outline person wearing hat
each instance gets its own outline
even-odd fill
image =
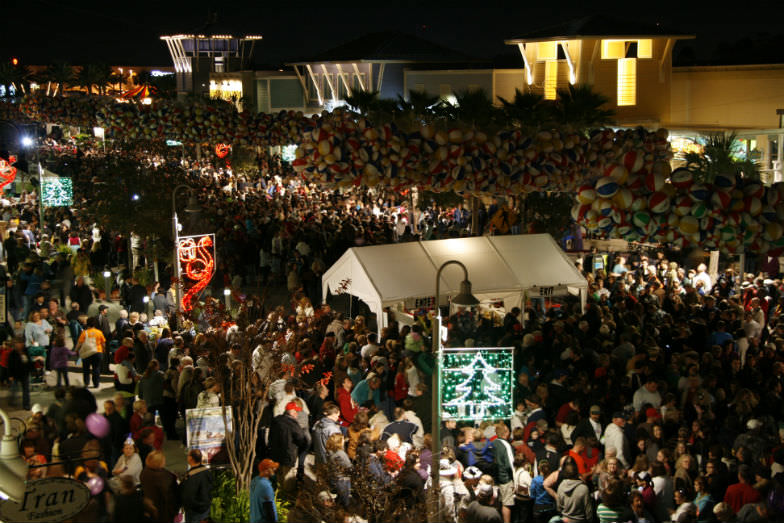
[[[280,471],[278,475],[280,488],[287,491],[285,480],[290,469],[296,466],[299,454],[308,446],[309,439],[297,421],[299,412],[303,410],[297,402],[291,401],[285,405],[285,412],[273,418],[270,430],[269,439],[270,458],[280,464]]]
[[[250,490],[250,523],[273,523],[277,522],[277,515],[275,503],[275,492],[269,478],[276,473],[280,465],[276,462],[270,459],[263,459],[258,465],[258,475],[252,479]]]
[[[456,520],[456,513],[457,501],[461,498],[470,494],[459,477],[457,468],[451,463],[449,459],[444,458],[439,461],[440,493],[443,505],[449,517],[448,519],[452,521]]]

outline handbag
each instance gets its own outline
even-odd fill
[[[90,357],[98,352],[97,344],[95,339],[87,333],[85,333],[85,338],[83,342],[79,345],[78,351],[79,357],[83,360]]]

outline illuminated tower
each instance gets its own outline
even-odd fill
[[[177,82],[177,91],[180,96],[190,93],[201,95],[209,93],[210,74],[236,72],[250,69],[251,63],[256,41],[261,39],[261,35],[234,36],[226,32],[220,31],[211,23],[194,34],[178,34],[159,37],[166,43],[174,64]]]

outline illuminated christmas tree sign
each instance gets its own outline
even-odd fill
[[[42,202],[44,207],[56,207],[69,206],[73,205],[73,187],[71,178],[65,177],[50,177],[43,177],[41,181],[42,189]]]
[[[442,418],[463,421],[473,421],[511,419],[514,408],[513,401],[514,373],[513,368],[513,348],[447,348],[442,350],[443,358],[441,369]]]

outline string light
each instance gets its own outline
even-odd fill
[[[442,375],[442,418],[463,421],[479,421],[511,418],[513,411],[513,348],[508,348],[474,350],[468,349],[447,349],[443,350]]]
[[[181,238],[178,247],[178,258],[181,272],[186,278],[195,282],[190,285],[183,284],[184,292],[181,303],[183,311],[191,311],[193,307],[192,298],[202,291],[209,283],[214,273],[214,242],[211,234],[199,237],[197,242],[193,237]]]

